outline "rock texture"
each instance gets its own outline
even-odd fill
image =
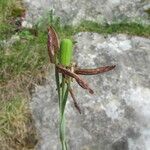
[[[67,129],[68,141],[70,150],[150,150],[150,72],[150,40],[142,37],[132,37],[125,35],[113,35],[105,37],[96,33],[78,33],[74,38],[77,42],[74,48],[75,59],[80,67],[94,67],[114,64],[118,65],[114,70],[104,74],[85,77],[95,92],[95,94],[91,95],[80,87],[75,83],[73,85],[76,93],[76,97],[82,110],[81,116],[76,110],[70,97],[67,104],[67,109],[66,113],[67,117]],[[32,100],[30,104],[37,129],[41,138],[37,146],[37,150],[60,150],[60,146],[58,134],[58,103],[53,66],[51,66],[51,69],[47,84],[43,86],[37,86],[35,92],[32,96]]]
[[[39,20],[40,17],[48,11],[53,9],[54,10],[56,15],[60,17],[61,17],[61,21],[64,23],[71,24],[76,24],[80,22],[82,21],[80,20],[90,20],[102,23],[109,23],[122,21],[126,20],[133,21],[137,21],[141,23],[143,22],[144,23],[149,24],[149,20],[148,13],[150,8],[149,1],[150,0],[91,0],[73,0],[75,1],[69,0],[24,0],[26,5],[28,9],[26,17],[26,21],[31,22],[27,24],[29,24]]]

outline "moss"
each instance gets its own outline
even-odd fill
[[[150,8],[144,11],[147,13],[150,17]]]
[[[24,16],[25,12],[25,9],[23,8],[18,7],[17,9],[17,7],[12,9],[12,14],[11,12],[12,17],[16,17],[14,18],[19,17],[20,17]]]
[[[25,10],[21,3],[21,0],[0,0],[0,33],[1,37],[0,35],[0,40],[4,40],[5,38],[5,40],[9,38],[14,34],[16,29],[15,20],[18,17],[20,17],[24,15]]]

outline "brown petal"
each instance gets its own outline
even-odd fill
[[[72,89],[70,87],[69,91],[72,98],[73,99],[75,108],[77,109],[80,114],[81,114],[81,110],[78,104],[74,95],[74,93]]]
[[[56,65],[56,67],[58,71],[59,72],[63,74],[71,77],[74,78],[81,87],[89,91],[89,93],[93,94],[94,92],[89,86],[87,82],[79,76],[78,75],[63,67],[59,65]]]
[[[48,52],[50,59],[51,63],[55,63],[55,55],[56,55],[59,48],[59,40],[56,32],[52,26],[51,25],[48,29],[48,43],[47,41]]]
[[[90,69],[85,69],[75,68],[74,72],[77,74],[86,75],[94,75],[102,73],[107,72],[115,68],[115,65],[112,65],[112,66],[98,67],[100,68]]]

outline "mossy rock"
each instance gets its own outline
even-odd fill
[[[150,8],[144,11],[149,14],[147,15],[150,15]]]
[[[12,14],[11,15],[16,18],[17,17],[22,17],[25,13],[26,10],[23,8],[15,8],[12,10]]]

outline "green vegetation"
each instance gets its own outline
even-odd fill
[[[66,133],[65,134],[66,128],[66,123],[65,112],[65,108],[68,96],[70,85],[70,78],[65,78],[63,75],[59,76],[59,74],[56,70],[56,80],[58,92],[59,101],[59,105],[60,121],[59,129],[60,135],[60,139],[62,147],[62,150],[67,150],[67,146]],[[72,41],[68,39],[63,39],[60,45],[59,61],[61,65],[68,66],[70,66],[72,62],[73,48],[72,48],[73,46]],[[62,84],[62,86],[59,85]],[[65,82],[66,81],[68,82]]]
[[[28,105],[28,101],[27,99],[29,95],[27,88],[30,87],[29,81],[31,81],[32,77],[27,75],[22,75],[26,72],[20,71],[21,64],[24,65],[26,59],[30,57],[27,51],[28,45],[24,45],[31,43],[29,36],[23,34],[24,31],[21,31],[20,36],[25,38],[11,46],[5,45],[2,43],[6,43],[2,40],[8,40],[12,35],[16,34],[16,30],[17,26],[16,26],[14,21],[16,17],[20,17],[21,14],[24,9],[21,4],[21,0],[0,0],[0,144],[1,150],[26,150],[33,149],[37,141],[35,129],[33,124],[32,119]],[[16,45],[21,44],[22,45]]]
[[[15,28],[16,27],[14,23],[14,19],[22,14],[23,11],[24,13],[24,8],[22,7],[21,0],[0,0],[0,40],[4,39],[8,39],[9,38],[14,34]]]
[[[41,34],[40,33],[39,38],[34,38],[30,35],[21,35],[21,37],[25,36],[20,41],[15,43],[11,48],[7,48],[6,50],[5,46],[0,52],[1,59],[0,68],[1,66],[0,81],[2,82],[6,82],[13,79],[17,76],[20,75],[25,74],[30,71],[30,74],[32,71],[33,75],[37,70],[42,68],[46,62],[48,62],[47,58],[46,43],[46,37],[45,37]]]
[[[80,24],[80,25],[77,29],[77,31],[90,31],[99,33],[104,34],[122,33],[124,33],[130,35],[134,35],[148,37],[150,36],[150,26],[145,26],[141,24],[133,23],[124,22],[111,24],[112,25],[105,24],[107,25],[100,25],[100,24],[88,21],[85,21]]]
[[[148,13],[148,14],[150,18],[150,8],[144,12]]]
[[[41,22],[39,26],[34,29],[24,29],[17,34],[19,34],[21,39],[17,42],[11,47],[6,50],[5,46],[0,52],[0,56],[1,60],[0,66],[2,70],[0,74],[0,82],[6,82],[12,79],[18,75],[28,72],[35,74],[35,72],[40,71],[40,70],[43,66],[48,64],[49,62],[47,54],[47,28],[51,23],[52,22],[45,23]],[[150,36],[150,27],[148,26],[143,26],[139,24],[133,23],[123,23],[108,25],[101,25],[97,23],[89,21],[85,21],[80,24],[80,25],[75,27],[71,26],[63,26],[59,25],[59,24],[55,25],[56,30],[61,38],[71,38],[72,40],[72,35],[73,35],[79,32],[89,31],[90,32],[95,32],[103,34],[124,33],[131,35],[137,35],[141,36],[148,37]],[[36,35],[33,33],[36,32]],[[44,27],[42,26],[47,25]]]
[[[31,123],[29,123],[29,119],[27,118],[31,118],[29,112],[27,105],[28,107],[28,105],[25,100],[24,100],[20,97],[15,97],[17,98],[10,100],[12,101],[5,101],[7,102],[0,101],[0,136],[0,141],[1,149],[4,150],[11,149],[20,150],[24,148],[33,149],[37,141],[36,142],[35,134],[35,130]],[[34,141],[29,141],[29,140],[33,140]]]
[[[15,18],[20,16],[24,9],[21,4],[20,0],[0,0],[0,69],[0,100],[2,108],[0,110],[0,136],[4,140],[0,139],[0,145],[10,146],[9,143],[13,143],[13,148],[11,147],[12,150],[22,149],[24,148],[17,147],[17,143],[12,135],[16,133],[23,136],[25,128],[28,130],[28,126],[32,126],[31,116],[26,114],[30,114],[28,109],[26,109],[28,101],[27,100],[29,93],[28,89],[29,89],[35,84],[41,84],[46,73],[49,64],[49,60],[47,52],[47,28],[50,24],[54,26],[59,35],[60,39],[67,38],[72,39],[73,35],[79,32],[95,32],[100,33],[105,35],[109,34],[118,33],[125,33],[131,35],[136,35],[146,37],[150,37],[150,26],[145,26],[140,24],[123,22],[110,25],[107,24],[103,25],[94,22],[88,21],[84,21],[79,25],[77,26],[61,25],[60,18],[55,17],[51,11],[48,15],[48,17],[41,20],[36,24],[34,25],[33,29],[26,29],[16,30],[16,26],[14,22]],[[20,38],[20,40],[11,45],[4,45],[2,41],[5,40],[9,40],[12,35],[17,34]],[[14,115],[19,123],[19,127],[13,126],[14,123],[12,122]],[[7,147],[6,149],[11,149]],[[21,115],[21,119],[19,118]],[[23,138],[19,138],[20,140]],[[30,133],[27,134],[30,135]],[[28,145],[25,146],[28,147]]]

